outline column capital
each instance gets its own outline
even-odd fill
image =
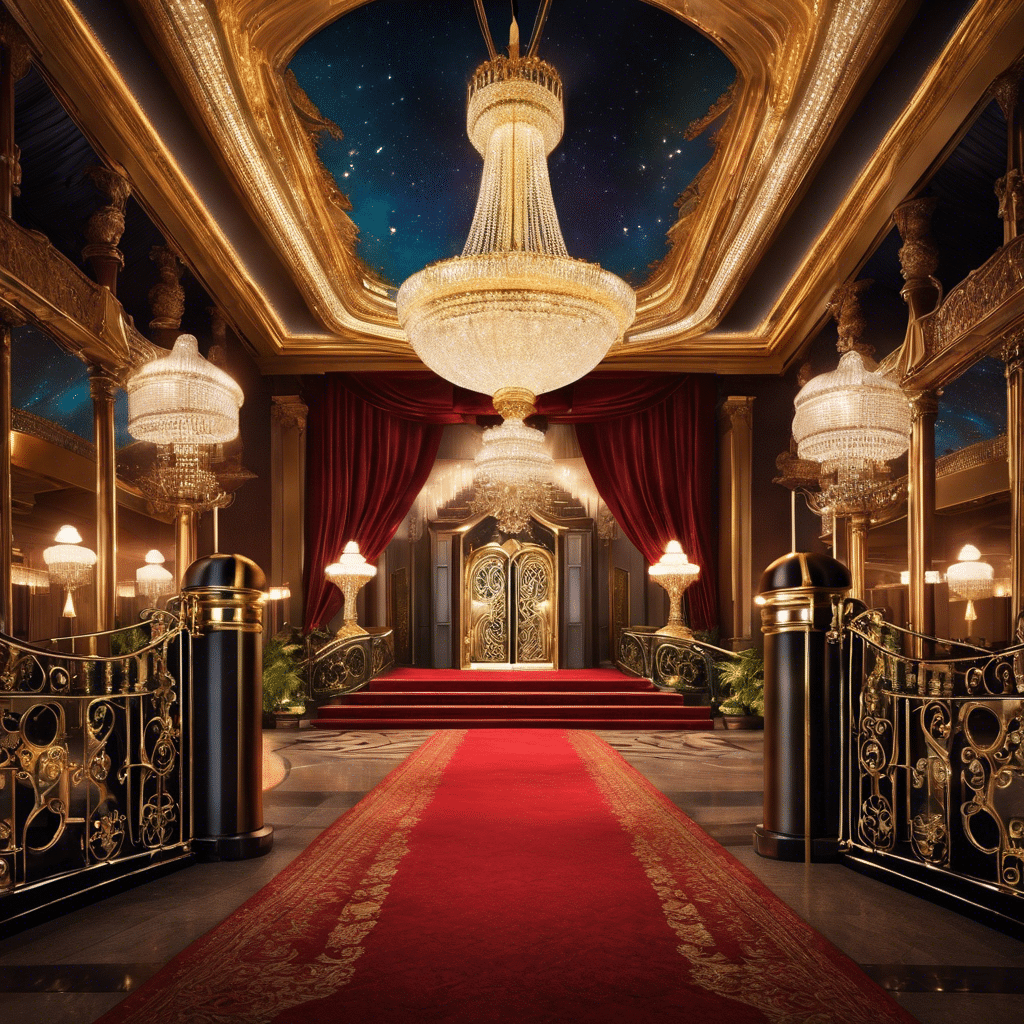
[[[94,402],[103,401],[113,401],[120,385],[116,376],[107,369],[98,365],[90,365],[88,369],[89,376],[90,396]]]
[[[1024,325],[1005,336],[1001,348],[1001,356],[1006,364],[1006,375],[1024,370]]]
[[[911,420],[912,424],[926,417],[934,418],[938,414],[939,396],[939,391],[924,391],[908,394],[907,397],[911,407]]]
[[[752,423],[752,405],[755,400],[754,396],[727,396],[721,407],[722,415],[727,417],[734,426],[739,421],[749,427]]]
[[[289,427],[304,431],[307,421],[308,407],[299,396],[289,395],[274,395],[271,400],[271,415],[273,420],[285,428]]]

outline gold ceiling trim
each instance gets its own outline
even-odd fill
[[[640,309],[633,332],[607,359],[617,367],[754,372],[779,371],[820,320],[826,296],[868,250],[889,216],[957,128],[947,110],[975,104],[998,67],[986,54],[1010,49],[1021,18],[1012,0],[979,0],[864,172],[817,239],[764,322],[748,332],[725,335],[713,330],[788,214],[846,115],[854,108],[916,5],[897,0],[650,0],[710,36],[738,68],[737,96],[719,131],[716,149],[669,234],[673,247],[650,281],[639,290]],[[298,116],[283,73],[295,50],[315,31],[363,3],[353,0],[127,0],[163,68],[245,205],[324,330],[298,329],[274,306],[179,162],[72,0],[8,0],[60,96],[99,150],[125,169],[137,193],[251,346],[264,372],[407,368],[418,364],[395,318],[393,298],[365,272],[355,254],[356,227],[345,212],[346,201],[320,163],[307,121]]]

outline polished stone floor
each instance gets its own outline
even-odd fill
[[[762,734],[726,732],[695,733],[603,731],[599,734],[786,902],[882,984],[924,1024],[1020,1024],[1024,1017],[1024,943],[839,866],[783,863],[759,858],[751,849],[751,827],[761,819]],[[431,733],[417,732],[323,734],[304,730],[265,732],[269,773],[282,780],[265,795],[266,820],[275,826],[275,845],[270,855],[255,861],[197,865],[0,941],[0,1000],[5,1024],[87,1024],[109,1009],[175,954],[223,919],[305,848],[311,840],[367,792]]]

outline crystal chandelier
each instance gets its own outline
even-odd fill
[[[243,400],[241,388],[229,375],[201,356],[195,336],[181,333],[170,353],[145,364],[127,379],[125,387],[128,397],[129,418],[128,429],[133,438],[161,445],[212,445],[233,440],[238,434],[238,413]]]
[[[74,617],[75,613],[72,595],[73,591],[91,582],[97,559],[95,552],[82,545],[82,538],[76,528],[70,525],[63,525],[55,537],[56,544],[43,550],[43,560],[47,567],[49,577],[52,582],[64,588],[67,594],[63,615],[67,617]]]
[[[165,559],[161,552],[152,548],[145,556],[145,564],[136,570],[136,583],[135,588],[138,595],[150,600],[155,600],[165,594],[172,593],[174,589],[174,576],[164,566]]]
[[[693,635],[691,631],[684,623],[682,615],[682,596],[685,591],[697,578],[700,572],[700,567],[690,562],[678,541],[668,541],[665,552],[657,562],[649,567],[649,576],[667,590],[670,601],[670,610],[667,624],[657,631],[661,634],[686,639],[692,639]]]
[[[28,587],[31,593],[48,590],[50,585],[50,577],[47,571],[16,563],[11,565],[11,585]]]
[[[837,288],[828,306],[839,326],[839,366],[829,373],[820,374],[804,384],[796,398],[793,432],[799,458],[819,463],[821,495],[814,504],[831,515],[850,516],[876,513],[902,501],[902,486],[890,482],[887,462],[904,454],[910,441],[910,406],[902,389],[877,371],[877,365],[871,357],[871,347],[859,341],[865,325],[860,309],[860,294],[872,283],[858,280]]]
[[[950,596],[960,600],[966,600],[965,622],[970,623],[977,619],[973,601],[992,596],[994,588],[994,570],[992,565],[981,560],[981,553],[977,547],[968,544],[961,549],[958,555],[959,561],[948,566],[946,575]]]
[[[325,572],[326,578],[341,590],[344,601],[344,623],[336,634],[338,638],[365,634],[366,630],[358,625],[357,616],[357,598],[359,590],[376,575],[377,570],[375,566],[368,563],[359,551],[357,543],[351,540],[345,546],[339,561],[326,567]]]
[[[471,510],[495,516],[500,531],[517,535],[525,529],[532,513],[545,511],[549,507],[554,464],[542,431],[526,426],[521,418],[511,418],[483,432],[481,447],[475,458],[474,476],[475,492]]]
[[[634,320],[636,295],[626,283],[598,266],[568,257],[552,198],[546,160],[563,135],[562,81],[553,67],[535,56],[536,37],[525,56],[519,56],[518,27],[513,19],[508,58],[492,54],[492,59],[477,67],[469,86],[466,132],[485,162],[473,224],[461,256],[429,266],[406,280],[397,293],[397,315],[416,353],[428,367],[457,385],[489,394],[505,419],[522,419],[532,411],[535,396],[569,384],[592,369]],[[506,399],[511,399],[517,411],[505,411]]]

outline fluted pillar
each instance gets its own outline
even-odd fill
[[[11,327],[0,320],[0,629],[9,634],[13,632],[13,600],[11,574],[13,542],[11,454]]]
[[[752,406],[755,398],[748,396],[728,396],[722,407],[722,414],[727,420],[725,438],[727,445],[729,472],[730,588],[732,603],[731,644],[736,650],[748,647],[752,633],[753,588],[751,483],[752,471]]]
[[[1003,112],[1007,127],[1007,170],[1005,175],[996,182],[995,189],[999,202],[999,210],[1004,222],[1004,245],[1019,235],[1024,224],[1024,178],[1021,173],[1024,162],[1024,119],[1021,100],[1022,68],[1017,64],[996,82],[995,96]]]
[[[295,395],[272,396],[271,413],[272,516],[272,554],[271,581],[276,585],[288,583],[291,595],[283,604],[281,621],[295,624],[303,622],[303,596],[301,583],[303,573],[305,508],[305,430],[308,408],[299,396]]]
[[[1024,499],[1021,492],[1024,487],[1024,405],[1024,331],[1020,331],[1008,338],[1003,349],[1003,357],[1006,363],[1008,459],[1010,504],[1011,603],[1012,621],[1015,627],[1019,616],[1024,609]]]
[[[116,446],[115,441],[114,400],[118,385],[115,379],[100,367],[90,367],[90,390],[93,406],[94,439],[96,458],[96,627],[98,631],[114,629],[116,614],[117,550]]]
[[[911,412],[911,433],[908,458],[908,561],[910,594],[909,623],[912,630],[931,636],[935,635],[934,591],[925,583],[925,574],[932,566],[935,504],[935,424],[938,408],[938,398],[935,392],[923,392],[910,396]]]
[[[849,567],[851,574],[850,597],[862,601],[866,601],[865,569],[868,545],[867,536],[870,523],[870,515],[866,513],[856,513],[849,518]]]

